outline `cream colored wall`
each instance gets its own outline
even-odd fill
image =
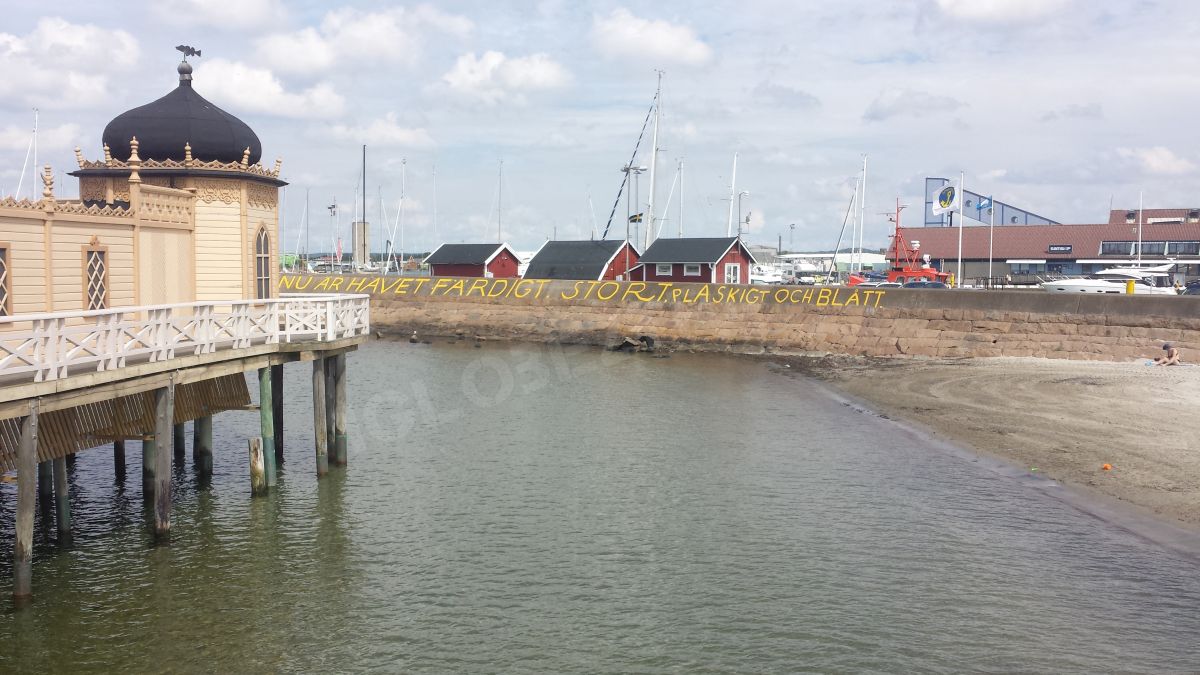
[[[9,244],[10,289],[12,300],[11,309],[13,313],[38,313],[46,311],[46,286],[43,221],[0,216],[0,240]]]
[[[135,305],[134,287],[133,226],[118,226],[57,221],[52,224],[51,247],[52,265],[53,307],[33,311],[70,311],[87,309],[84,284],[84,250],[95,236],[98,244],[108,250],[107,262],[109,290],[108,307]]]
[[[141,295],[140,304],[146,305],[190,302],[194,300],[192,289],[193,283],[194,265],[191,254],[191,231],[177,229],[163,229],[143,226],[139,231],[138,250]]]
[[[244,258],[242,228],[241,188],[237,181],[227,180],[197,179],[194,184],[197,188],[195,239],[196,301],[214,301],[245,297],[243,286],[243,271],[248,263]]]

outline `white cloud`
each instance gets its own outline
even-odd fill
[[[1134,161],[1143,170],[1148,173],[1160,175],[1176,175],[1189,173],[1195,170],[1196,166],[1192,161],[1178,156],[1168,148],[1161,146],[1145,148],[1117,148],[1118,157]]]
[[[280,0],[238,0],[234,5],[208,0],[159,0],[150,4],[158,18],[172,24],[183,25],[203,25],[219,28],[248,29],[270,25],[283,19],[286,13]]]
[[[649,61],[653,65],[671,63],[687,65],[702,65],[712,58],[712,49],[696,36],[692,28],[659,20],[648,20],[635,16],[626,8],[616,8],[608,17],[593,16],[592,40],[599,51],[609,58]]]
[[[60,150],[69,149],[80,143],[83,138],[80,126],[73,123],[69,123],[53,127],[41,127],[38,131],[38,144],[40,150]],[[0,150],[9,150],[23,152],[28,148],[32,135],[32,126],[9,125],[0,130]]]
[[[1032,22],[1054,14],[1065,8],[1072,0],[937,0],[937,6],[946,15],[952,18],[969,22],[1014,24]]]
[[[34,30],[24,37],[0,32],[0,98],[14,100],[45,108],[67,108],[87,106],[107,100],[111,95],[110,76],[128,71],[138,61],[139,47],[133,36],[126,31],[105,29],[91,25],[73,24],[58,17],[47,17],[39,20]]]
[[[241,63],[212,58],[197,66],[194,85],[199,92],[218,103],[236,109],[284,117],[311,119],[326,119],[340,116],[345,108],[345,101],[330,84],[322,82],[300,92],[289,92],[270,70],[251,67]]]
[[[459,56],[454,67],[441,78],[450,90],[462,96],[491,105],[507,99],[523,104],[525,93],[555,89],[570,83],[570,74],[564,67],[543,54],[535,54],[527,57],[509,58],[500,52],[489,51],[477,57],[473,52]]]
[[[1061,118],[1066,119],[1099,119],[1103,118],[1103,114],[1102,107],[1097,103],[1090,103],[1088,104],[1069,104],[1060,109],[1049,111],[1042,115],[1041,121],[1048,122],[1056,120]]]
[[[335,138],[362,144],[414,147],[428,147],[433,145],[433,140],[424,128],[406,128],[399,125],[396,114],[389,111],[384,117],[373,120],[364,125],[352,126],[341,124],[333,125],[330,130]]]
[[[869,105],[863,116],[865,121],[882,121],[896,117],[921,115],[930,113],[945,112],[963,107],[965,104],[953,98],[907,89],[891,89],[883,92]]]
[[[395,64],[410,66],[417,62],[429,33],[435,32],[461,38],[467,36],[474,29],[471,20],[423,5],[411,10],[399,7],[373,12],[366,12],[351,8],[342,8],[325,13],[319,28],[308,27],[292,33],[276,33],[260,39],[256,44],[257,57],[276,71],[293,73],[321,73],[348,63]]]

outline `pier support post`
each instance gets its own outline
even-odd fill
[[[53,498],[53,486],[52,461],[37,462],[37,498],[42,508],[48,510]]]
[[[273,419],[274,399],[272,392],[272,379],[270,366],[258,369],[259,383],[259,403],[261,440],[267,486],[272,487],[276,485],[276,475],[274,437],[275,424]]]
[[[314,430],[317,477],[324,476],[328,471],[328,443],[325,386],[325,360],[322,356],[313,360],[312,387],[312,393],[314,413]]]
[[[323,359],[326,379],[325,384],[326,415],[327,425],[327,446],[330,456],[330,463],[336,466],[336,426],[335,422],[336,408],[336,380],[335,373],[337,356],[328,356]]]
[[[213,468],[212,441],[212,423],[213,419],[210,414],[196,419],[193,423],[193,459],[199,473],[203,476],[211,476]]]
[[[283,403],[283,364],[271,365],[271,383],[274,430],[274,448],[277,468],[281,466],[284,458],[283,449],[283,428],[284,424]]]
[[[155,436],[143,437],[142,444],[142,487],[143,501],[147,503],[153,503],[156,486],[155,476],[156,470],[157,442]]]
[[[123,482],[126,475],[125,440],[116,440],[113,445],[114,461],[114,473],[116,480]]]
[[[173,455],[176,462],[181,464],[185,461],[186,445],[186,423],[179,423],[173,425]]]
[[[173,440],[174,379],[172,376],[167,386],[154,391],[156,422],[155,432],[156,442],[154,457],[154,476],[155,536],[160,540],[168,540],[170,531],[171,503],[171,464]]]
[[[345,466],[347,462],[346,403],[346,354],[340,354],[333,358],[334,363],[335,397],[335,415],[334,419],[335,435],[335,456],[334,463],[338,466]]]
[[[56,519],[59,545],[69,546],[72,540],[71,529],[71,516],[69,500],[69,492],[67,476],[67,462],[65,456],[53,460],[54,485],[56,512]]]
[[[249,462],[252,496],[258,496],[267,494],[268,490],[265,462],[265,454],[262,439],[257,437],[249,440]]]
[[[31,575],[32,571],[32,542],[37,465],[38,405],[37,400],[29,402],[29,414],[20,421],[20,433],[17,451],[18,485],[18,494],[15,527],[14,558],[14,584],[13,595],[14,601],[18,606],[27,603],[32,597]]]

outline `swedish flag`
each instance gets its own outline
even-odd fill
[[[643,213],[640,213],[629,216],[629,222],[634,223],[638,223],[642,222]]]

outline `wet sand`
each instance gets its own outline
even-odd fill
[[[926,360],[832,357],[787,359],[790,366],[865,402],[878,412],[921,425],[937,437],[1016,463],[1026,470],[1068,485],[1122,501],[1167,520],[1200,528],[1200,367],[1147,367],[1144,360],[1124,363],[1017,358]]]

